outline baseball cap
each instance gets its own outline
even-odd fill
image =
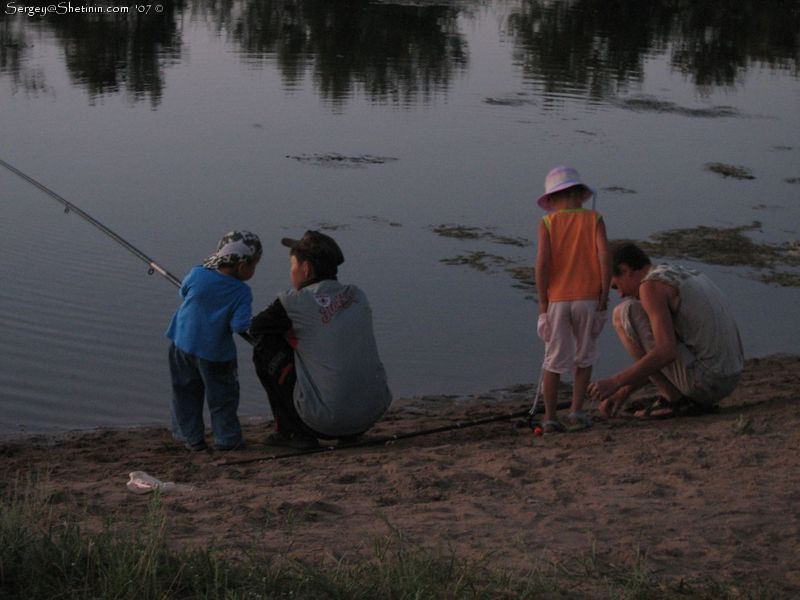
[[[301,253],[310,260],[315,263],[319,263],[336,267],[344,262],[344,256],[339,246],[331,237],[318,231],[312,230],[307,230],[301,239],[283,238],[281,240],[282,245],[297,251]]]

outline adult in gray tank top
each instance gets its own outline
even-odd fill
[[[318,439],[352,439],[365,432],[385,413],[391,401],[385,370],[380,360],[374,335],[371,309],[364,291],[353,285],[343,285],[337,280],[338,266],[345,261],[341,249],[331,237],[316,231],[307,231],[300,240],[284,238],[281,243],[290,248],[292,289],[280,294],[270,306],[253,318],[250,333],[258,339],[254,351],[254,362],[258,376],[267,393],[277,429],[267,441],[271,444],[302,448],[318,447]]]
[[[615,247],[612,262],[612,288],[617,289],[624,301],[614,309],[613,324],[623,345],[635,361],[630,367],[608,378],[594,382],[589,387],[590,396],[601,402],[600,410],[608,416],[615,415],[632,393],[650,380],[656,384],[662,397],[653,407],[635,414],[661,418],[683,414],[695,414],[714,410],[721,399],[732,393],[740,378],[744,361],[739,331],[723,293],[710,279],[696,271],[672,264],[652,265],[647,255],[635,244],[626,244]]]

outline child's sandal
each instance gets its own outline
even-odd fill
[[[565,432],[565,428],[563,424],[556,420],[547,420],[542,422],[542,430],[543,434],[561,433]]]

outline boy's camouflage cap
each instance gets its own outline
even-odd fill
[[[284,238],[280,241],[284,246],[288,247],[301,253],[310,260],[315,263],[336,267],[344,262],[344,256],[338,244],[330,237],[318,231],[311,230],[307,230],[300,240],[288,238]]]
[[[236,264],[245,260],[259,260],[262,254],[262,246],[260,240],[257,235],[248,231],[232,231],[223,236],[218,245],[217,251],[206,259],[203,264],[206,268],[215,269],[222,265]]]

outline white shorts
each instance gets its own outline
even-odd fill
[[[560,374],[572,372],[577,368],[591,367],[597,360],[598,353],[592,331],[594,318],[598,305],[598,300],[554,301],[548,304],[547,317],[550,329],[550,341],[545,344],[544,370]]]

